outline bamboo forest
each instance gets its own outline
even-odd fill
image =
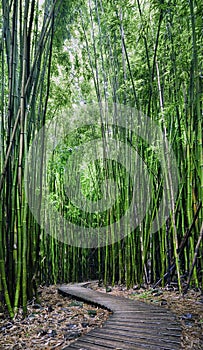
[[[98,280],[104,286],[125,285],[126,289],[135,287],[159,288],[176,284],[178,292],[185,296],[191,288],[202,293],[203,285],[203,110],[203,2],[198,0],[1,0],[0,57],[1,62],[0,75],[1,88],[0,151],[0,312],[12,321],[21,309],[25,318],[30,300],[38,297],[38,287]]]

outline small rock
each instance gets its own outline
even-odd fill
[[[174,287],[170,285],[167,285],[166,288],[167,291],[173,291],[174,289]]]
[[[63,305],[63,303],[60,303],[60,302],[55,305],[58,307],[62,307]]]
[[[122,286],[121,290],[123,291],[127,291],[127,287],[126,286]]]
[[[135,285],[133,288],[133,290],[138,290],[139,289],[139,285]]]
[[[48,333],[47,330],[41,330],[39,333],[40,336],[44,336]]]
[[[1,328],[7,329],[11,329],[13,326],[13,324],[9,322],[10,323],[5,324],[4,327]]]
[[[87,322],[82,322],[81,324],[83,328],[85,328],[89,326],[89,323]]]
[[[67,329],[71,329],[69,330],[76,328],[78,326],[75,324],[67,324]]]
[[[35,309],[41,309],[43,307],[41,305],[36,303],[36,305],[35,303],[32,307]]]
[[[50,312],[54,311],[53,307],[50,305],[48,307],[48,312]]]
[[[48,332],[48,336],[51,337],[55,337],[57,334],[56,330],[51,330],[49,331]]]
[[[188,313],[188,314],[183,315],[182,314],[181,319],[184,320],[192,319],[192,314]]]
[[[64,311],[69,312],[71,310],[66,307],[62,307],[61,310]]]
[[[15,344],[12,348],[12,350],[19,350],[23,348],[19,345],[21,344]]]

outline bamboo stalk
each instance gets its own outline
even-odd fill
[[[187,293],[190,283],[193,273],[194,269],[197,259],[197,257],[200,245],[203,238],[203,222],[200,230],[200,234],[195,248],[195,251],[192,264],[189,274],[187,282],[187,284],[184,289],[184,293]]]

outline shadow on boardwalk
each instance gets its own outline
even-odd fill
[[[160,350],[175,350],[181,348],[181,327],[174,314],[157,306],[145,304],[146,303],[130,300],[124,298],[105,294],[94,291],[88,288],[88,283],[83,283],[79,284],[64,285],[59,288],[59,293],[71,296],[75,298],[110,310],[113,313],[105,323],[102,328],[96,328],[80,338],[75,342],[65,348],[71,350],[103,350],[107,349],[122,350],[141,350],[145,349]]]

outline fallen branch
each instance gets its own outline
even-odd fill
[[[191,269],[189,273],[187,284],[185,288],[184,289],[184,294],[186,293],[189,287],[192,276],[196,262],[199,249],[200,244],[203,237],[203,222],[200,230],[200,235],[197,243],[195,248],[195,252],[192,265]]]
[[[190,237],[193,227],[194,226],[199,214],[199,212],[202,206],[202,202],[200,202],[198,206],[192,222],[189,228],[190,229],[187,229],[180,244],[177,252],[179,255],[180,256],[182,254],[185,247],[187,243],[189,237]],[[154,285],[153,288],[156,288],[161,282],[164,279],[172,273],[175,268],[175,259],[173,258],[171,262],[171,266],[168,272],[164,274],[164,276],[157,281]]]

